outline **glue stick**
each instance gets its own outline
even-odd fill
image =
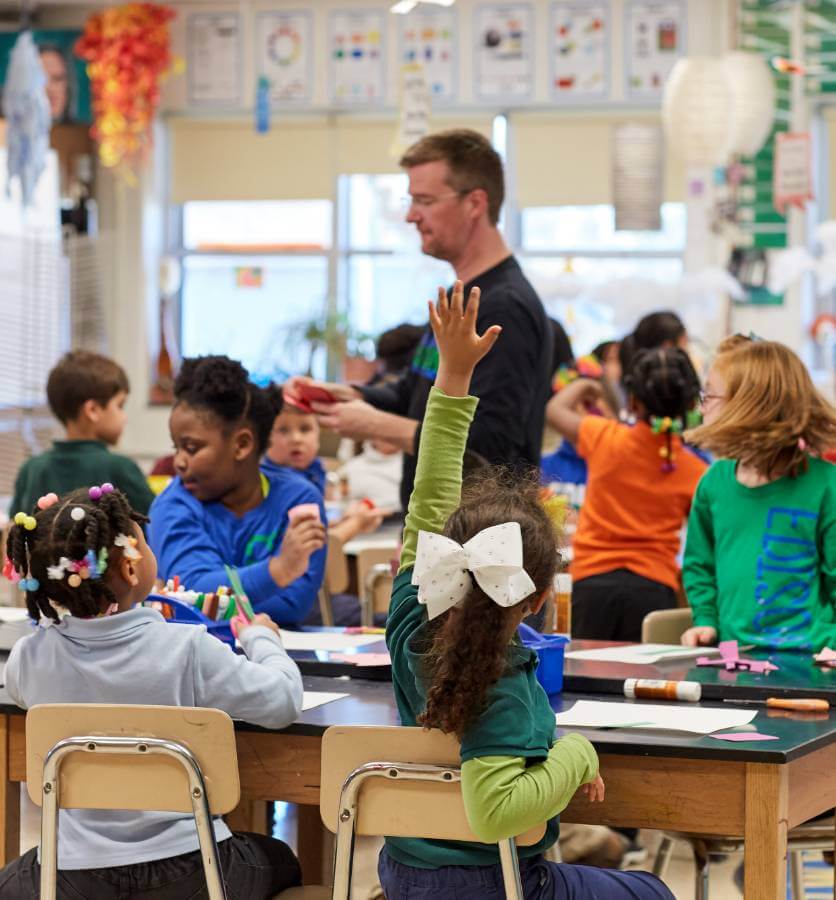
[[[701,684],[697,682],[681,681],[671,681],[629,678],[624,681],[624,696],[631,699],[653,699],[676,700],[695,702],[699,701],[701,697]]]

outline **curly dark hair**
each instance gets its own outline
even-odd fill
[[[62,580],[48,579],[48,567],[57,566],[62,558],[74,561],[82,560],[90,550],[96,557],[104,549],[109,555],[111,564],[121,551],[113,543],[119,534],[134,536],[133,525],[148,522],[147,518],[133,510],[124,494],[118,490],[103,494],[97,502],[91,499],[87,488],[80,488],[66,495],[46,510],[34,509],[36,527],[29,531],[22,525],[14,524],[8,533],[7,554],[16,572],[23,577],[32,577],[38,581],[38,590],[26,592],[26,605],[31,618],[38,620],[42,615],[56,621],[60,618],[51,601],[65,608],[76,617],[94,617],[117,599],[104,578],[86,578],[76,587],[70,586],[67,575]],[[85,512],[80,521],[72,518],[72,510],[78,507]]]
[[[534,475],[522,478],[504,469],[482,469],[466,480],[460,505],[447,522],[443,534],[462,544],[484,529],[505,522],[516,521],[520,524],[523,546],[523,566],[535,585],[532,595],[512,608],[499,607],[474,581],[465,601],[430,623],[424,650],[424,673],[429,684],[425,711],[417,718],[420,724],[454,734],[460,739],[485,708],[489,688],[505,673],[508,663],[508,650],[518,624],[541,595],[551,587],[558,568],[557,533],[539,498],[539,485]]]
[[[174,386],[175,404],[184,403],[190,407],[210,411],[230,429],[246,423],[252,427],[255,435],[259,458],[269,446],[270,435],[275,418],[282,408],[281,391],[274,386],[262,388],[250,381],[248,370],[240,363],[222,354],[184,359]]]

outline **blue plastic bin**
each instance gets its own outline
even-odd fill
[[[543,634],[522,623],[518,627],[518,633],[524,646],[536,651],[539,660],[536,672],[536,678],[549,696],[561,693],[563,682],[563,671],[565,646],[570,641],[566,636]]]
[[[235,640],[228,620],[216,621],[207,617],[194,606],[169,596],[150,594],[147,599],[148,603],[154,601],[166,604],[172,609],[173,617],[167,621],[189,624],[200,624],[205,625],[209,633],[235,649]]]

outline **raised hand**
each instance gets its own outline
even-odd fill
[[[491,349],[501,333],[501,326],[492,326],[481,336],[476,333],[476,323],[479,307],[480,292],[477,286],[471,290],[466,308],[464,304],[462,281],[456,281],[449,300],[444,288],[439,288],[437,304],[429,303],[430,322],[439,351],[439,368],[435,385],[450,396],[461,396],[467,393],[473,370],[478,363]]]

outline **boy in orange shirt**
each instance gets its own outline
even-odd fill
[[[574,444],[589,468],[586,495],[573,545],[572,637],[590,639],[640,641],[643,616],[654,610],[675,607],[678,582],[677,557],[682,526],[686,522],[696,486],[707,466],[682,444],[680,435],[699,397],[700,383],[687,354],[677,347],[640,351],[632,361],[631,371],[625,381],[637,421],[634,426],[582,413],[583,407],[594,405],[601,397],[600,383],[583,379],[574,382],[553,397],[546,410],[548,422]]]

